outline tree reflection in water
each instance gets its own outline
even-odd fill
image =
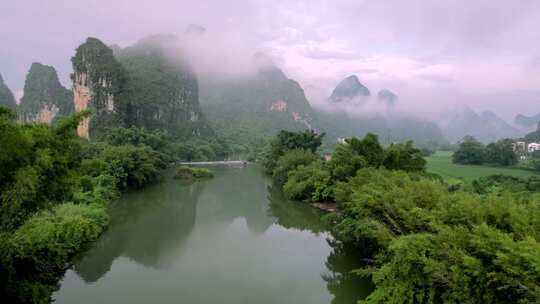
[[[176,181],[168,179],[162,183],[148,187],[143,191],[136,191],[123,195],[122,199],[112,205],[109,211],[111,221],[108,229],[96,243],[92,244],[88,251],[84,253],[75,261],[73,269],[87,283],[95,282],[109,271],[114,260],[122,255],[147,267],[163,268],[175,260],[181,252],[180,248],[193,229],[195,222],[197,201],[205,183],[195,183],[188,186],[170,185]]]
[[[356,248],[347,247],[346,245],[333,239],[330,233],[330,224],[325,219],[324,212],[305,203],[287,200],[284,196],[282,192],[274,187],[268,186],[269,200],[269,211],[271,215],[277,218],[277,223],[287,228],[293,228],[301,230],[307,230],[316,234],[327,233],[328,237],[327,241],[332,250],[325,263],[328,273],[322,274],[322,278],[326,281],[328,290],[334,297],[331,304],[352,304],[367,297],[373,291],[374,287],[370,278],[362,277],[352,271],[366,266],[360,250]]]

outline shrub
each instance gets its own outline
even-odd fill
[[[295,169],[301,165],[308,165],[318,159],[318,158],[313,152],[301,149],[295,149],[287,152],[277,160],[275,167],[272,173],[273,180],[277,186],[281,187],[286,183],[288,176],[289,172]]]
[[[287,198],[297,200],[323,201],[333,198],[333,185],[331,181],[330,172],[324,169],[322,161],[315,161],[308,165],[301,165],[289,172],[287,181],[283,187],[283,191]]]
[[[212,172],[208,169],[204,168],[195,168],[184,166],[180,166],[176,171],[174,178],[186,181],[191,181],[195,179],[210,178],[214,176]]]

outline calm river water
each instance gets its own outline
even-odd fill
[[[125,194],[110,209],[111,222],[108,230],[75,261],[74,267],[67,271],[55,296],[56,303],[197,303],[206,304],[251,303],[308,304],[354,303],[368,294],[372,288],[369,281],[350,274],[360,260],[330,240],[318,210],[303,204],[285,200],[279,192],[273,190],[259,167],[250,165],[243,168],[213,167],[215,178],[184,186],[169,173],[161,183]]]

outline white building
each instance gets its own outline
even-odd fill
[[[529,143],[527,147],[528,152],[530,152],[539,151],[540,149],[540,143]]]

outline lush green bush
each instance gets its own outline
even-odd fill
[[[319,158],[313,152],[301,149],[288,150],[283,156],[278,159],[272,173],[273,181],[280,187],[286,183],[289,173],[301,165],[308,165]]]
[[[180,166],[176,171],[175,176],[176,179],[180,179],[186,181],[191,181],[195,179],[211,178],[214,176],[212,171],[206,168],[196,168],[184,166]]]
[[[523,178],[515,177],[507,175],[491,175],[493,176],[483,177],[473,181],[471,184],[471,191],[481,194],[505,192],[506,191],[514,193],[531,192],[540,192],[540,177],[536,176],[532,176],[528,178]]]
[[[455,163],[464,164],[482,164],[485,160],[485,149],[484,145],[471,136],[466,136],[460,144],[458,149],[454,153],[451,160]]]
[[[517,196],[504,190],[493,194],[481,195],[459,191],[449,192],[446,186],[439,181],[399,171],[390,171],[370,168],[359,170],[357,175],[345,183],[339,183],[335,189],[341,212],[334,216],[334,235],[339,241],[356,246],[376,260],[372,267],[359,269],[358,273],[372,276],[377,289],[366,299],[364,303],[537,303],[540,299],[540,195]],[[506,183],[510,179],[494,178],[483,183]]]
[[[518,164],[518,157],[513,148],[513,140],[509,139],[503,139],[485,146],[479,142],[474,138],[470,136],[466,136],[460,144],[458,149],[453,155],[453,162],[461,164],[474,164],[478,165],[486,163],[499,165],[502,166],[510,166]]]
[[[301,165],[289,172],[287,180],[283,187],[283,191],[287,198],[297,200],[321,201],[330,200],[334,197],[334,187],[331,181],[331,177],[329,171],[325,170],[323,162],[318,160],[306,165]]]
[[[106,227],[108,219],[105,209],[105,205],[98,203],[88,205],[82,204],[65,203],[56,206],[52,209],[39,212],[30,217],[25,223],[12,234],[3,236],[1,262],[7,273],[3,273],[3,288],[2,293],[6,300],[34,303],[43,302],[48,302],[56,284],[56,280],[65,268],[69,259],[76,253],[80,251],[84,244],[97,238]]]
[[[425,171],[426,165],[426,161],[423,157],[423,152],[419,149],[414,147],[412,142],[408,141],[407,143],[403,144],[393,144],[386,149],[384,158],[383,162],[383,166],[387,169],[393,170],[416,171]]]
[[[270,141],[269,149],[263,164],[268,174],[272,174],[279,158],[289,151],[294,150],[303,150],[315,153],[322,143],[322,140],[325,134],[318,134],[309,129],[302,132],[293,132],[281,130],[276,137]]]

